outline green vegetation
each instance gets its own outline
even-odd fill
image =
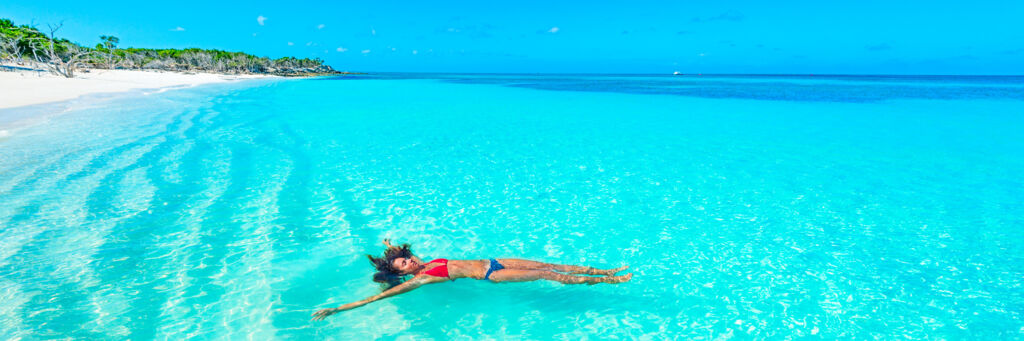
[[[75,71],[82,68],[123,69],[148,69],[193,72],[197,71],[236,74],[269,74],[289,76],[303,76],[338,73],[318,58],[313,59],[288,57],[273,59],[237,52],[197,48],[171,49],[119,48],[120,38],[106,35],[100,37],[101,42],[91,49],[55,36],[61,26],[48,26],[48,34],[28,25],[16,26],[10,19],[0,19],[0,62],[16,64],[36,63],[44,65],[50,72],[66,77],[73,77]]]

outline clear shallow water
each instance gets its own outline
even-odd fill
[[[70,111],[25,123],[25,108],[0,112],[8,123],[0,143],[0,338],[332,338],[478,338],[575,339],[584,335],[632,338],[912,337],[959,338],[1020,338],[1024,332],[1024,176],[1024,102],[1019,78],[718,78],[543,76],[385,75],[342,79],[255,81],[75,103]],[[411,243],[423,258],[519,257],[562,263],[633,267],[634,280],[626,285],[566,286],[543,282],[497,285],[469,279],[431,286],[313,323],[307,320],[313,311],[378,293],[364,254],[378,252],[383,237]]]

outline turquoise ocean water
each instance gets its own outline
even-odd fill
[[[259,80],[158,92],[138,92],[0,112],[0,339],[321,339],[576,339],[590,336],[632,339],[877,338],[1016,339],[1024,333],[1024,77],[742,77],[422,75],[387,74],[333,79]],[[604,267],[631,264],[634,280],[622,285],[567,286],[546,282],[499,284],[468,280],[429,286],[317,322],[308,321],[313,311],[379,293],[365,254],[380,252],[383,238],[410,243],[423,258],[470,259],[512,257]]]

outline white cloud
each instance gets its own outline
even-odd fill
[[[288,47],[289,46],[293,46],[295,44],[292,42],[287,42]]]
[[[185,31],[185,29],[179,26],[175,28],[170,30],[170,31],[174,31],[178,32]]]
[[[313,42],[309,41],[311,42],[307,42],[306,45],[307,46],[312,46],[313,44]]]
[[[396,51],[397,49],[393,47],[392,46],[391,51]]]
[[[376,34],[376,32],[374,28],[371,28],[371,34],[375,36]]]
[[[560,29],[557,27],[552,27],[552,28],[548,30],[548,32],[554,34],[554,33],[558,33]]]
[[[267,21],[267,18],[261,15],[259,15],[256,20],[260,26],[264,26],[265,22],[266,19]]]
[[[366,54],[370,53],[372,51],[368,49],[364,50],[362,50],[361,53]]]
[[[416,55],[417,53],[418,55],[418,51],[416,50],[412,50],[412,54]]]
[[[338,52],[344,52],[348,51],[348,49],[341,47],[339,47],[335,50]]]
[[[253,33],[252,36],[255,37],[257,36],[257,33]]]
[[[319,24],[317,27],[317,29],[321,29],[325,28],[325,24]]]

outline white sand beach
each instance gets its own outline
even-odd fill
[[[123,92],[138,89],[154,89],[181,86],[191,86],[245,79],[276,77],[261,75],[231,75],[204,73],[185,73],[161,71],[126,70],[113,70],[94,69],[78,73],[75,78],[64,78],[46,72],[26,71],[16,71],[0,72],[0,109],[4,109],[73,99],[87,94]]]

